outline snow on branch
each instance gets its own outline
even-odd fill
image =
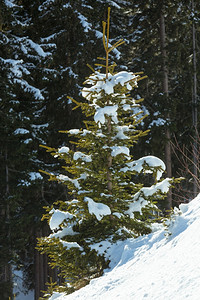
[[[25,92],[28,92],[34,95],[35,99],[40,100],[44,100],[44,99],[43,95],[42,95],[40,90],[38,88],[34,87],[29,84],[28,83],[26,80],[18,79],[14,79],[14,83],[18,83],[23,88]]]
[[[159,180],[160,180],[161,177],[166,168],[166,167],[163,161],[160,159],[154,156],[145,156],[137,160],[130,162],[126,164],[127,166],[122,168],[121,171],[124,172],[131,171],[135,171],[139,173],[143,171],[145,172],[143,173],[153,173],[153,168],[155,171],[155,168],[159,168],[157,171],[156,175],[156,179]]]
[[[142,188],[134,195],[132,204],[130,202],[129,208],[125,213],[129,215],[130,215],[131,218],[134,218],[134,212],[139,212],[141,215],[142,213],[142,208],[149,205],[149,203],[147,199],[149,197],[155,195],[155,197],[159,197],[158,194],[159,192],[163,193],[163,194],[168,192],[171,185],[170,183],[171,179],[169,178],[167,178],[162,181],[155,184],[150,187],[144,187]],[[154,205],[152,204],[152,209]]]
[[[113,75],[109,73],[107,80],[106,78],[106,74],[100,73],[96,71],[96,72],[91,75],[85,82],[85,84],[93,85],[90,87],[84,87],[82,91],[82,96],[88,100],[92,100],[92,94],[95,94],[95,98],[101,95],[102,91],[109,95],[114,93],[114,87],[119,84],[122,86],[126,86],[127,90],[132,90],[132,87],[130,83],[132,81],[135,87],[136,85],[137,87],[137,77],[139,77],[131,72],[123,71]]]
[[[94,116],[94,120],[96,123],[100,122],[101,124],[105,124],[106,118],[105,120],[105,115],[110,116],[111,116],[112,120],[114,123],[118,123],[117,115],[117,111],[118,107],[117,105],[112,105],[114,106],[106,106],[102,108],[98,108],[97,107],[96,112]]]
[[[84,201],[88,203],[88,208],[89,212],[92,216],[93,213],[99,221],[106,215],[110,215],[111,213],[111,212],[110,208],[106,205],[102,203],[95,202],[95,201],[88,197],[86,197],[85,196]]]
[[[60,209],[53,209],[49,212],[53,214],[52,215],[50,219],[49,225],[51,229],[52,230],[59,229],[59,227],[64,220],[72,219],[74,216],[74,215],[68,212],[64,212],[59,210]]]

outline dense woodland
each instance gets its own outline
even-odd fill
[[[0,174],[1,178],[0,183],[1,198],[0,203],[0,293],[5,300],[12,296],[13,281],[12,266],[23,270],[25,288],[35,290],[35,299],[37,300],[49,279],[57,280],[57,269],[51,270],[48,265],[46,256],[40,254],[35,248],[37,238],[48,234],[49,229],[46,223],[41,221],[45,206],[49,206],[57,200],[69,199],[67,188],[52,181],[48,182],[48,177],[39,172],[39,168],[48,172],[58,172],[61,168],[60,163],[44,151],[40,146],[41,144],[55,147],[69,146],[68,137],[58,131],[83,127],[81,109],[73,110],[74,104],[66,97],[69,96],[82,101],[80,91],[86,76],[90,73],[87,64],[94,65],[97,57],[102,55],[103,48],[102,39],[102,20],[106,19],[108,5],[111,9],[110,40],[113,44],[122,37],[127,42],[112,53],[112,58],[117,64],[116,70],[142,71],[149,77],[142,81],[138,90],[138,98],[143,97],[142,108],[147,117],[140,125],[142,130],[150,130],[148,136],[140,140],[131,151],[136,159],[143,155],[153,154],[162,159],[167,165],[166,177],[182,176],[186,178],[168,197],[162,208],[163,213],[172,206],[191,200],[199,191],[199,124],[198,120],[199,100],[199,85],[200,67],[198,63],[200,56],[200,3],[196,0],[164,0],[130,1],[122,0],[76,0],[36,0],[31,2],[26,0],[0,0],[0,64],[1,68],[0,89],[0,153],[1,165]]]

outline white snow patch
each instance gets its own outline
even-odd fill
[[[41,91],[37,88],[33,87],[34,86],[29,85],[27,81],[22,79],[15,78],[13,81],[18,84],[21,85],[22,89],[26,92],[32,93],[34,95],[35,99],[40,100],[44,100],[44,96],[43,98]]]
[[[106,74],[96,72],[89,77],[85,82],[85,83],[93,86],[89,87],[84,87],[82,91],[82,96],[88,100],[91,100],[94,93],[95,97],[101,96],[102,91],[103,89],[106,94],[110,95],[114,93],[114,87],[119,84],[126,87],[128,90],[132,90],[132,86],[131,86],[130,82],[133,82],[136,87],[137,85],[137,76],[135,76],[132,72],[122,71],[113,75],[109,73],[107,78],[106,79]]]
[[[14,131],[14,135],[23,134],[21,135],[26,134],[30,133],[30,131],[26,129],[22,128],[18,128]]]
[[[128,128],[130,127],[125,125],[123,126],[117,126],[117,133],[115,137],[113,138],[116,139],[129,139],[129,137],[124,134],[124,132],[128,132],[130,129]]]
[[[89,32],[87,31],[91,30],[91,28],[92,24],[87,21],[87,18],[80,13],[76,11],[78,13],[78,17],[80,21],[80,22],[82,25],[84,29],[84,32]]]
[[[133,162],[134,166],[133,165],[133,169],[139,173],[141,172],[145,163],[150,167],[161,167],[162,170],[158,171],[157,174],[157,179],[158,181],[161,177],[163,173],[164,170],[165,172],[166,167],[163,161],[160,159],[154,156],[145,156]]]
[[[74,215],[68,212],[64,212],[59,210],[60,209],[53,209],[49,212],[53,214],[52,215],[49,222],[49,225],[52,231],[53,230],[58,229],[60,225],[64,220],[71,219],[75,216]]]
[[[166,168],[166,167],[163,161],[160,159],[154,156],[146,156],[137,160],[127,163],[127,167],[122,168],[121,171],[124,172],[131,171],[135,171],[139,173],[142,171],[144,171],[144,173],[152,173],[153,171],[151,168],[160,167],[160,170],[157,171],[156,178],[158,180],[160,180],[161,177]],[[145,164],[149,166],[150,168],[148,170],[144,168],[144,166]]]
[[[18,6],[12,2],[14,2],[14,0],[5,0],[5,5],[10,8],[14,8],[12,7]]]
[[[67,132],[71,133],[69,134],[76,135],[80,133],[80,130],[78,129],[72,129]]]
[[[128,148],[124,146],[114,146],[110,148],[112,149],[111,156],[112,156],[114,157],[120,154],[124,154],[128,156],[129,156],[129,148]]]
[[[33,181],[39,179],[43,179],[43,178],[40,173],[36,172],[30,172],[29,175],[31,181]]]
[[[81,159],[83,161],[88,162],[92,162],[92,160],[91,155],[87,155],[81,152],[78,151],[74,153],[73,159],[76,160]]]
[[[40,45],[36,43],[29,39],[27,39],[28,44],[29,42],[30,47],[36,51],[39,56],[44,57],[51,55],[51,53],[49,52],[45,53],[47,52],[44,52],[44,51]]]
[[[94,116],[94,120],[96,123],[100,122],[101,124],[105,124],[106,119],[105,115],[109,116],[111,117],[113,122],[116,123],[118,123],[117,115],[117,111],[118,107],[117,105],[112,105],[114,106],[106,106],[102,108],[98,108],[97,107],[96,112]]]
[[[69,148],[64,146],[58,149],[58,153],[68,153],[69,152]]]
[[[142,211],[142,207],[143,209],[147,204],[148,206],[148,201],[146,201],[143,197],[139,197],[137,200],[130,204],[128,211],[124,212],[127,214],[132,218],[134,218],[134,212],[139,212],[141,215]]]
[[[68,249],[75,248],[79,248],[80,250],[84,250],[83,249],[78,243],[74,242],[69,242],[61,240],[60,241],[64,247]]]
[[[59,230],[58,232],[50,234],[48,237],[49,238],[57,238],[61,239],[66,236],[69,235],[73,235],[71,236],[78,234],[78,232],[76,232],[73,230],[73,226],[77,223],[73,222],[69,224],[65,227],[61,229],[63,230]]]
[[[95,202],[95,201],[88,197],[86,197],[85,196],[84,201],[88,203],[88,208],[89,212],[92,216],[93,213],[99,221],[106,215],[110,215],[111,213],[111,212],[110,208],[106,205],[102,203]]]

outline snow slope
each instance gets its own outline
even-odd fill
[[[174,218],[171,221],[167,232],[162,225],[157,225],[154,232],[148,235],[140,237],[137,239],[130,239],[119,243],[110,250],[111,262],[111,269],[106,272],[102,277],[92,280],[89,285],[67,296],[63,294],[55,293],[50,300],[115,300],[175,300],[200,300],[200,193],[195,199],[188,204],[180,204],[180,210],[176,209]]]

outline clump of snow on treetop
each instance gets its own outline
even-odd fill
[[[84,87],[82,91],[82,96],[88,100],[92,100],[92,93],[95,93],[96,98],[97,97],[101,95],[102,91],[109,95],[114,94],[114,87],[119,84],[121,84],[121,86],[126,86],[127,90],[132,90],[132,86],[130,85],[130,81],[134,81],[134,85],[137,86],[137,77],[139,77],[135,75],[131,72],[123,71],[117,73],[113,75],[109,73],[108,74],[108,78],[106,78],[106,74],[102,73],[100,73],[96,71],[94,74],[90,75],[90,77],[84,82],[87,84],[93,85],[92,86],[88,88]]]
[[[114,300],[112,299],[163,300],[169,299],[178,300],[199,300],[200,290],[199,277],[200,279],[200,255],[199,257],[200,249],[200,194],[188,204],[180,204],[179,209],[175,208],[170,220],[165,225],[161,224],[153,224],[153,233],[134,239],[128,239],[124,241],[119,241],[108,249],[106,241],[100,245],[96,244],[93,249],[102,249],[102,254],[107,249],[106,255],[110,260],[110,269],[106,270],[103,276],[92,280],[89,285],[69,295],[54,292],[50,300]]]

